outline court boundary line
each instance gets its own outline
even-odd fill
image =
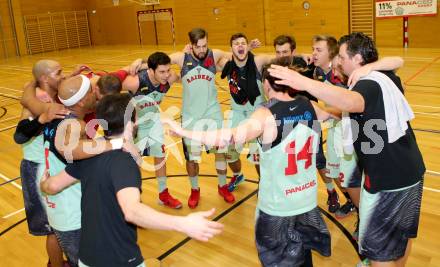
[[[427,116],[431,116],[440,117],[440,114],[436,114],[423,112],[412,112],[415,114],[423,115]]]
[[[21,176],[17,176],[19,177],[16,177],[12,179],[11,179],[8,181],[1,183],[0,182],[0,187],[7,184],[19,179],[20,177],[21,179]]]
[[[327,217],[330,221],[338,227],[338,228],[345,236],[352,245],[355,250],[356,254],[358,255],[359,259],[362,259],[361,255],[358,252],[358,247],[357,242],[353,239],[351,234],[339,221],[326,211],[317,204],[317,207],[323,215]],[[239,206],[245,202],[258,193],[258,189],[257,189],[224,211],[213,219],[214,222],[219,220],[234,210]],[[172,247],[167,251],[156,258],[159,262],[163,260],[174,252],[176,251],[187,243],[193,239],[189,237],[187,237]],[[199,174],[199,176],[212,177],[217,177],[217,175],[207,175]],[[186,174],[182,175],[172,175],[175,177],[186,177]],[[258,184],[258,181],[253,180],[248,181],[252,183]],[[153,179],[153,177],[148,177],[146,178],[142,178],[146,180]]]
[[[411,76],[404,82],[404,85],[409,85],[407,84],[418,76],[425,71],[439,60],[440,60],[440,56],[437,56],[439,57],[433,59],[432,61],[428,63],[417,71],[416,72],[416,73]]]
[[[411,106],[420,107],[432,108],[436,109],[440,109],[440,106],[432,106],[424,105],[410,104]]]
[[[361,261],[364,257],[358,253],[358,245],[356,241],[352,237],[351,233],[333,216],[318,205],[317,207],[323,215],[327,217],[345,236],[352,245],[356,253]],[[237,202],[214,218],[213,221],[217,221],[219,220],[234,210],[239,206],[245,202],[258,193],[258,188],[251,193]],[[157,260],[161,261],[170,255],[181,247],[193,239],[189,237],[187,237],[179,242],[170,249],[156,258]],[[26,221],[27,217],[18,221],[4,230],[0,232],[0,236],[5,234],[17,226]],[[170,175],[167,177],[186,177],[186,174],[179,174],[177,175]],[[199,174],[200,176],[211,177],[217,177],[217,175],[206,174]],[[156,177],[146,177],[140,179],[143,181],[152,179],[156,179]],[[258,182],[254,180],[245,180],[251,183],[258,184]],[[25,209],[17,211],[14,215]],[[440,190],[435,190],[436,192],[440,192]],[[422,188],[426,189],[425,187]]]
[[[245,197],[235,203],[224,211],[214,218],[213,217],[213,221],[217,221],[219,220],[234,210],[239,206],[245,202],[258,193],[258,188],[251,193]],[[156,258],[157,260],[161,261],[167,257],[187,243],[193,239],[189,237],[187,237],[181,241],[162,254]],[[187,176],[186,174],[183,176]],[[217,177],[216,174],[215,177]]]
[[[413,84],[404,84],[407,86],[421,87],[426,88],[440,88],[440,86],[432,85],[431,86],[429,85]]]
[[[18,185],[15,181],[11,181],[11,179],[10,179],[6,176],[1,173],[0,174],[0,178],[1,178],[7,182],[11,184],[17,188],[21,190],[22,190],[22,186]]]
[[[25,210],[25,208],[21,208],[23,209],[20,209],[16,211],[6,215],[1,218],[6,219],[15,215],[19,213],[20,213]]]
[[[7,228],[1,232],[0,231],[0,236],[4,235],[5,234],[11,230],[25,221],[26,221],[26,216],[24,219],[20,220]]]
[[[21,100],[21,97],[20,97],[13,95],[7,94],[0,92],[0,96],[6,97],[12,99],[17,100]]]
[[[423,189],[429,191],[437,193],[440,193],[440,190],[438,189],[431,188],[429,187],[425,187],[424,185]]]

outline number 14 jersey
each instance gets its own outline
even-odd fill
[[[320,125],[313,107],[309,100],[301,96],[299,96],[291,101],[282,101],[271,99],[266,106],[270,111],[274,117],[277,123],[277,135],[275,140],[269,144],[262,144],[259,139],[260,155],[260,167],[261,175],[259,187],[258,208],[268,214],[275,216],[292,216],[305,213],[311,210],[317,206],[317,185],[316,162],[316,154],[318,147],[320,129]]]

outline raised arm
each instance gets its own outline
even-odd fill
[[[276,81],[276,83],[283,84],[295,89],[306,91],[312,95],[330,105],[343,111],[359,113],[364,111],[365,105],[364,99],[359,93],[332,85],[307,78],[296,72],[285,67],[274,65],[273,64],[269,70],[271,76],[281,79],[280,81]]]
[[[261,74],[263,66],[270,63],[275,57],[275,55],[259,54],[255,56],[255,62],[258,70]]]
[[[139,189],[134,187],[128,187],[117,191],[117,199],[124,215],[126,221],[130,222],[144,228],[163,230],[172,230],[184,233],[192,238],[205,242],[222,231],[223,225],[217,222],[210,221],[207,218],[213,215],[215,211],[214,209],[203,212],[192,213],[186,216],[174,216],[159,212],[146,205],[141,203]]]
[[[404,60],[400,57],[385,57],[377,61],[367,64],[353,71],[348,80],[348,85],[350,86],[356,84],[359,79],[368,75],[370,72],[375,71],[387,71],[396,70],[402,67],[404,63]]]
[[[22,98],[20,102],[23,106],[24,107],[28,109],[34,116],[38,116],[40,115],[49,109],[51,105],[57,105],[59,104],[49,103],[45,103],[39,100],[36,94],[36,88],[37,84],[36,81],[32,81],[25,84],[23,90]]]
[[[179,66],[179,68],[182,68],[184,60],[184,55],[186,55],[182,52],[176,52],[169,55],[169,56],[171,60],[171,64],[174,64]]]
[[[135,93],[136,93],[139,88],[139,77],[136,73],[136,75],[130,75],[126,77],[122,84],[122,90],[126,90],[134,94]]]
[[[255,39],[253,39],[249,41],[249,50],[251,51],[257,48],[261,47],[261,41],[257,38]]]
[[[223,69],[226,63],[230,60],[232,60],[232,54],[231,52],[227,52],[219,49],[212,49],[213,53],[217,70],[221,72]]]

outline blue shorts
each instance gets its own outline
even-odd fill
[[[259,258],[263,266],[300,266],[305,261],[305,250],[314,250],[325,256],[331,256],[331,241],[330,234],[324,221],[317,207],[305,213],[299,215],[282,217],[269,215],[259,210],[259,214],[257,219],[255,228],[256,244]]]
[[[28,225],[29,233],[36,236],[43,236],[53,234],[52,228],[50,226],[48,222],[46,211],[41,201],[37,176],[37,171],[40,164],[29,160],[23,159],[20,166],[20,172],[22,183],[22,190],[25,208],[26,218]]]
[[[59,231],[55,229],[54,228],[54,232],[61,247],[68,260],[70,267],[76,267],[78,266],[79,256],[79,247],[80,241],[81,229],[69,231]]]

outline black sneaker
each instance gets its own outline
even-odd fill
[[[353,212],[356,210],[355,206],[351,201],[347,201],[344,205],[339,208],[335,213],[335,217],[338,219],[342,219],[348,216]]]
[[[327,203],[328,207],[328,211],[331,213],[335,213],[340,207],[339,198],[337,193],[335,189],[331,190],[333,191],[328,191],[327,189],[328,197]]]

